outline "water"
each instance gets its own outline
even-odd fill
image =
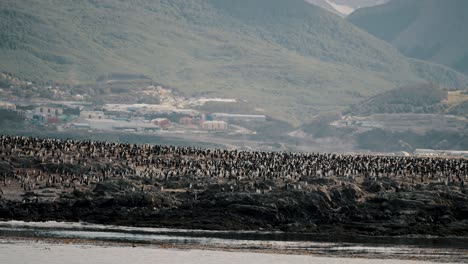
[[[0,254],[2,263],[17,264],[23,263],[72,264],[92,263],[97,264],[126,264],[130,263],[141,264],[151,264],[155,263],[162,264],[190,264],[194,263],[213,264],[249,263],[264,264],[288,263],[290,264],[303,263],[326,264],[324,263],[363,264],[400,264],[404,263],[419,264],[429,263],[431,262],[413,261],[389,260],[363,259],[341,258],[332,258],[301,255],[292,255],[272,254],[245,252],[210,251],[202,250],[182,250],[151,248],[108,247],[75,245],[57,245],[41,243],[29,244],[31,243],[21,243],[17,244],[0,244]]]
[[[82,223],[61,223],[57,222],[31,223],[13,221],[9,222],[0,222],[0,256],[8,256],[8,263],[52,263],[47,258],[59,259],[82,254],[96,254],[103,258],[102,263],[116,263],[114,257],[121,254],[127,261],[121,263],[150,263],[148,262],[135,262],[122,252],[140,252],[136,254],[165,256],[168,262],[160,261],[156,263],[201,263],[189,261],[198,260],[210,263],[221,257],[229,263],[239,262],[229,262],[247,257],[257,259],[254,263],[260,263],[265,259],[270,259],[269,263],[296,263],[309,263],[328,263],[341,259],[341,263],[365,263],[354,261],[364,259],[386,259],[392,263],[403,263],[408,260],[420,260],[436,262],[449,262],[468,263],[468,239],[454,238],[385,238],[331,236],[320,236],[309,234],[291,234],[280,232],[237,232],[128,227],[107,226]],[[19,257],[31,257],[30,261],[21,262]],[[177,261],[171,261],[171,257],[182,258]],[[67,260],[66,264],[73,263],[88,263],[86,262],[71,262]],[[44,258],[44,262],[32,260]],[[38,243],[33,240],[43,241]]]

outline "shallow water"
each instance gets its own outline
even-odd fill
[[[161,247],[192,249],[183,253],[189,258],[194,254],[198,257],[228,254],[227,261],[232,256],[224,251],[240,251],[236,255],[232,255],[233,259],[245,257],[248,251],[267,253],[284,253],[291,254],[279,258],[283,259],[313,254],[315,257],[313,263],[331,263],[329,262],[316,262],[316,256],[322,256],[340,258],[344,257],[361,258],[402,259],[414,259],[441,262],[457,262],[468,263],[468,239],[444,238],[383,238],[320,236],[309,234],[291,234],[279,232],[236,232],[147,228],[107,226],[82,223],[61,223],[57,222],[35,223],[29,223],[17,221],[0,222],[0,257],[13,251],[16,255],[22,253],[21,246],[25,246],[23,240],[33,238],[41,240],[46,239],[60,242],[73,240],[76,244],[86,242],[89,246],[53,245],[55,247],[65,247],[72,255],[82,251],[92,254],[107,250],[111,248],[116,251],[125,251],[129,249],[123,245],[133,245],[146,250],[141,254],[162,254],[170,259],[170,254],[179,255],[178,251],[161,249]],[[31,258],[35,254],[48,255],[37,248],[52,247],[30,242],[27,246],[32,248]],[[29,261],[23,262],[15,262],[15,256],[9,255],[11,261],[4,263],[30,263]],[[110,247],[103,248],[96,245],[104,242]],[[197,249],[206,249],[222,251],[215,253],[211,251],[201,251]],[[198,263],[196,262],[166,262],[170,263]],[[116,263],[108,259],[106,263]],[[133,263],[129,260],[122,263]],[[390,263],[404,263],[399,261]]]
[[[392,260],[340,258],[332,258],[302,255],[267,254],[263,253],[241,252],[212,251],[202,250],[178,250],[174,249],[117,247],[113,246],[108,247],[81,245],[60,245],[43,243],[17,242],[13,244],[0,243],[0,253],[3,263],[16,264],[24,263],[51,264],[80,264],[84,263],[107,264],[126,264],[130,263],[145,264],[149,263],[168,264],[176,263],[181,264],[201,263],[205,264],[232,263],[249,263],[266,264],[287,263],[291,264],[300,263],[306,263],[323,264],[328,263],[361,264],[400,264],[405,263],[420,264],[429,263],[431,262]]]

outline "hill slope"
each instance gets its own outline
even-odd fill
[[[448,99],[448,92],[442,90],[435,86],[426,84],[421,84],[400,88],[382,93],[350,107],[350,111],[345,114],[360,115],[369,115],[383,113],[393,114],[394,113],[420,113],[424,114],[429,113],[441,113],[448,107],[443,104],[444,101]]]
[[[468,73],[468,46],[465,45],[468,41],[468,29],[466,26],[468,23],[468,1],[464,0],[394,0],[384,5],[362,9],[355,12],[348,17],[349,21],[378,37],[391,43],[406,55],[416,58],[431,61],[452,67],[461,72]]]
[[[306,120],[318,111],[348,105],[369,96],[405,83],[425,81],[433,81],[448,87],[466,86],[468,81],[466,77],[447,68],[409,59],[403,56],[390,45],[371,36],[338,17],[301,0],[200,0],[196,1],[176,0],[134,0],[130,1],[108,0],[103,1],[93,0],[82,1],[62,0],[6,0],[0,2],[0,69],[28,79],[37,80],[49,79],[64,82],[91,82],[101,75],[113,72],[144,74],[161,83],[169,85],[188,95],[207,94],[247,99],[253,104],[264,109],[270,115],[295,123]]]

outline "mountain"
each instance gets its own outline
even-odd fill
[[[468,15],[468,1],[464,0],[393,0],[387,4],[358,10],[348,17],[348,20],[358,26],[370,33],[392,44],[402,52],[408,56],[441,64],[451,67],[463,73],[468,74],[468,32]]]
[[[390,45],[357,28],[341,18],[302,0],[155,0],[79,0],[2,0],[0,4],[0,71],[9,72],[21,78],[32,80],[48,80],[67,83],[92,83],[100,76],[110,73],[142,74],[171,87],[188,96],[210,96],[233,97],[246,101],[271,116],[296,124],[307,120],[318,112],[346,106],[358,102],[364,97],[371,96],[407,83],[414,83],[423,81],[434,82],[445,87],[468,87],[468,78],[446,67],[407,58]]]
[[[356,10],[360,8],[378,5],[384,4],[390,0],[306,0],[306,2],[319,6],[329,11],[337,14],[341,16],[346,16],[350,14]]]
[[[343,17],[348,15],[354,11],[354,9],[346,5],[340,5],[335,3],[335,2],[328,0],[307,0],[305,1],[309,3],[320,7]]]
[[[356,10],[361,8],[374,6],[381,5],[389,1],[390,0],[333,0],[333,2],[339,5],[345,5],[350,7]]]

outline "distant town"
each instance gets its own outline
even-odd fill
[[[143,143],[161,144],[177,142],[204,146],[271,151],[313,152],[318,151],[357,153],[365,153],[369,151],[385,155],[454,156],[468,157],[468,152],[451,144],[462,141],[451,137],[458,134],[465,129],[467,122],[464,116],[433,113],[374,113],[362,115],[356,114],[326,113],[312,118],[310,123],[299,127],[295,127],[268,116],[260,109],[251,104],[244,98],[224,98],[211,94],[181,94],[177,89],[160,84],[144,76],[124,74],[111,74],[90,84],[72,85],[45,82],[41,83],[24,81],[2,72],[0,78],[4,82],[0,91],[0,105],[2,128],[7,133],[22,133],[26,135],[35,135],[73,137],[118,140],[123,137]],[[410,141],[405,141],[416,135],[423,135],[434,132],[435,128],[440,129],[440,140],[431,145]],[[379,142],[384,142],[389,135],[397,139],[394,143],[399,147],[384,149]],[[366,135],[366,140],[360,141],[359,135]],[[465,98],[463,94],[457,94],[456,98]],[[449,93],[449,101],[453,96]]]
[[[256,132],[232,123],[234,121],[259,122],[265,122],[267,118],[265,115],[249,114],[239,114],[216,112],[204,112],[193,108],[211,102],[234,103],[237,99],[211,98],[186,98],[178,96],[169,89],[158,86],[149,85],[143,93],[149,93],[159,99],[159,104],[143,103],[105,103],[97,104],[84,99],[88,96],[64,94],[58,89],[49,88],[55,96],[51,99],[42,99],[28,100],[24,98],[14,98],[10,100],[0,102],[0,109],[13,111],[24,117],[26,121],[35,126],[55,128],[59,131],[74,130],[83,130],[91,132],[107,132],[116,131],[132,133],[152,134],[171,133],[217,133],[240,134],[255,134]]]

